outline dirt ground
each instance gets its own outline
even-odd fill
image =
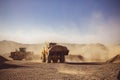
[[[120,70],[120,63],[111,63],[107,64],[95,63],[45,63],[35,62],[19,61],[8,61],[4,63],[0,63],[0,80],[117,80],[118,73]]]

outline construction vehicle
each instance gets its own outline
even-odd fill
[[[64,63],[65,61],[65,55],[68,55],[69,51],[67,48],[67,47],[60,45],[55,44],[57,43],[49,43],[48,52],[46,55],[47,55],[47,59],[46,61],[46,57],[44,57],[45,55],[44,53],[43,58],[43,62],[48,61],[46,62],[50,63],[53,62],[54,63],[61,62],[59,63]]]
[[[24,60],[22,59],[28,60],[32,60],[33,56],[33,53],[31,52],[26,52],[26,48],[19,48],[19,52],[17,49],[15,52],[11,52],[9,57],[10,57],[14,60]]]

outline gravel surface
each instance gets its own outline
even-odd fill
[[[55,63],[48,63],[50,64],[46,63],[34,62],[20,61],[8,61],[4,63],[1,63],[0,66],[0,80],[119,80],[117,79],[118,73],[120,70],[120,63],[116,63],[102,64],[98,64],[88,63],[90,64],[86,63],[87,64],[76,63],[70,64],[72,63],[59,63],[53,64]]]

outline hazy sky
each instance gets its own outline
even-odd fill
[[[39,43],[47,41],[58,42],[64,42],[71,43],[69,42],[76,43],[98,43],[96,42],[103,43],[120,43],[120,0],[0,0],[0,40],[10,40],[25,43]]]

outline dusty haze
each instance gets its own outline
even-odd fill
[[[84,62],[88,61],[87,62],[91,61],[95,62],[99,61],[103,62],[117,55],[118,54],[120,54],[120,46],[119,44],[113,45],[105,45],[100,43],[92,44],[78,44],[62,43],[57,43],[67,47],[70,50],[69,55],[70,56],[66,56],[66,61],[71,61],[75,62],[77,61],[82,62],[80,61]],[[40,60],[41,58],[41,54],[42,50],[45,45],[44,43],[40,44],[24,44],[11,41],[9,41],[3,40],[5,41],[0,41],[0,55],[5,56],[7,58],[12,59],[10,58],[9,57],[11,51],[15,51],[15,50],[20,48],[18,47],[26,47],[27,49],[27,51],[29,51],[33,52],[35,56],[34,55],[34,60]]]

